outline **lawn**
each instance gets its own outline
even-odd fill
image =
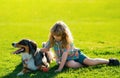
[[[100,65],[75,69],[69,68],[64,68],[63,72],[58,73],[54,73],[54,70],[57,69],[55,62],[52,63],[50,71],[46,73],[44,72],[39,71],[35,71],[31,73],[28,73],[22,76],[18,77],[16,75],[22,68],[21,60],[21,56],[19,55],[14,55],[10,53],[15,50],[11,45],[12,42],[16,42],[24,38],[30,39],[36,41],[39,47],[41,48],[41,43],[48,40],[48,36],[50,28],[55,22],[59,20],[63,20],[69,27],[71,31],[74,38],[74,42],[75,46],[79,48],[88,56],[92,58],[98,58],[96,57],[108,59],[111,58],[118,58],[120,61],[120,4],[119,6],[120,2],[119,0],[0,0],[0,11],[1,9],[0,16],[0,51],[0,78],[96,78],[120,78],[120,68],[119,66],[113,67],[115,66]]]

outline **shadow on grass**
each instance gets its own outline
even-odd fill
[[[17,67],[16,65],[16,69],[11,73],[10,73],[3,77],[4,78],[16,78],[16,74],[21,70],[23,69],[21,69],[22,67],[22,63],[20,63]]]
[[[59,67],[57,65],[53,65],[48,72],[43,72],[39,70],[30,72],[31,73],[25,73],[25,74],[21,76],[17,76],[17,74],[21,71],[23,66],[22,67],[22,63],[21,63],[17,66],[16,66],[15,70],[14,70],[10,73],[3,77],[1,78],[55,78],[56,75],[60,73],[55,73],[54,71]],[[62,71],[66,71],[67,69],[66,68]]]
[[[76,74],[77,72],[74,70],[80,70],[85,71],[86,69],[91,71],[95,69],[97,70],[103,68],[101,67],[106,67],[104,65],[100,65],[92,66],[84,67],[81,69],[82,68],[78,69],[71,69],[70,67],[70,69],[66,67],[64,67],[63,71],[59,73],[55,73],[54,71],[59,67],[57,65],[53,64],[52,65],[50,68],[51,69],[47,72],[43,72],[39,70],[28,73],[25,74],[21,76],[17,76],[17,72],[18,74],[22,69],[22,63],[17,66],[15,67],[17,68],[10,73],[3,77],[1,78],[55,78],[58,74],[63,73],[65,73],[69,75],[70,73],[71,75],[71,72]],[[79,71],[79,73],[77,74],[83,73]]]

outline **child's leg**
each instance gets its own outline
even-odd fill
[[[108,64],[109,62],[110,61],[105,59],[99,58],[94,58],[96,59],[89,58],[85,58],[83,62],[85,64],[89,66],[91,66],[101,64]]]
[[[69,60],[71,61],[67,61],[65,65],[68,67],[72,68],[76,68],[83,67],[83,65],[78,62],[73,61],[75,60]]]

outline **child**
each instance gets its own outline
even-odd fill
[[[54,50],[56,55],[56,61],[59,65],[58,69],[56,70],[55,71],[55,72],[59,72],[62,71],[63,67],[66,66],[72,68],[76,68],[81,67],[85,65],[90,66],[101,64],[115,65],[119,65],[119,61],[117,59],[113,59],[105,60],[107,59],[97,58],[93,59],[88,57],[83,53],[80,50],[80,49],[75,48],[73,44],[73,39],[71,33],[69,29],[65,23],[61,21],[59,21],[51,28],[50,33],[49,39],[44,48],[43,48],[40,50],[45,52],[49,51],[49,50],[52,46]]]

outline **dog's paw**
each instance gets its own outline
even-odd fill
[[[20,72],[16,75],[19,76],[25,74],[22,72]]]

